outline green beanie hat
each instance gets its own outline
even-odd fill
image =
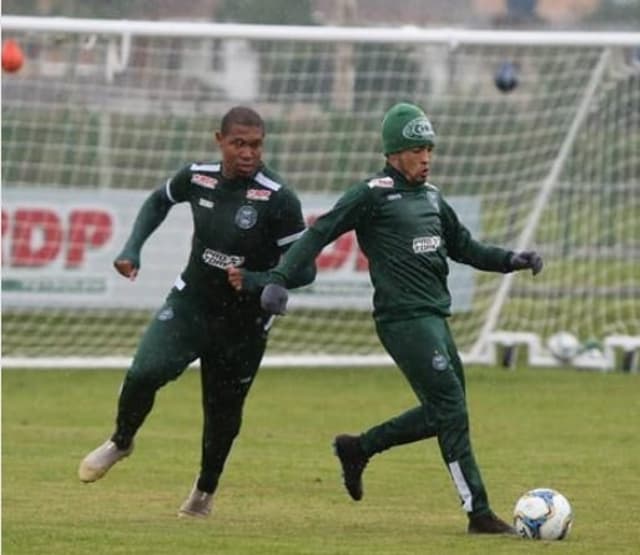
[[[386,155],[421,146],[434,146],[436,137],[432,125],[422,109],[412,104],[406,103],[398,103],[389,109],[385,115],[382,124],[382,137],[384,153]]]

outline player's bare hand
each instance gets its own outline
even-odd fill
[[[232,266],[227,268],[228,281],[231,286],[237,291],[241,291],[243,287],[243,274],[242,270],[236,267]]]
[[[135,280],[138,274],[138,268],[133,261],[126,259],[119,259],[114,261],[114,266],[117,271],[123,276],[133,281]]]

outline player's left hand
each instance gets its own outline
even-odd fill
[[[264,287],[261,297],[261,307],[267,312],[271,314],[284,314],[286,311],[288,299],[288,293],[286,288],[278,284],[270,283]]]
[[[241,291],[243,286],[243,271],[239,268],[232,266],[227,268],[227,273],[228,281],[232,288],[237,291]]]
[[[531,269],[533,275],[539,274],[543,267],[543,261],[541,256],[536,251],[522,251],[513,254],[510,260],[511,271],[520,270]]]

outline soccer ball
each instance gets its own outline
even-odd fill
[[[546,540],[560,540],[566,538],[570,532],[573,521],[572,509],[568,501],[561,493],[549,488],[539,488],[527,492],[518,499],[514,509],[514,526],[518,534],[524,538]]]
[[[494,76],[494,81],[497,88],[501,91],[505,93],[509,92],[517,87],[518,83],[518,73],[516,64],[509,61],[504,61],[498,68]]]
[[[581,346],[580,341],[572,333],[565,331],[561,331],[550,336],[547,342],[547,346],[552,355],[560,361],[566,363],[570,361],[579,353]]]

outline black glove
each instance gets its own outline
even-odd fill
[[[512,255],[509,262],[512,271],[518,270],[531,269],[533,275],[539,274],[543,267],[543,261],[541,256],[536,251],[521,251]]]
[[[288,298],[288,293],[286,288],[277,284],[272,283],[265,286],[261,295],[261,305],[264,310],[271,314],[284,314],[286,310]]]

